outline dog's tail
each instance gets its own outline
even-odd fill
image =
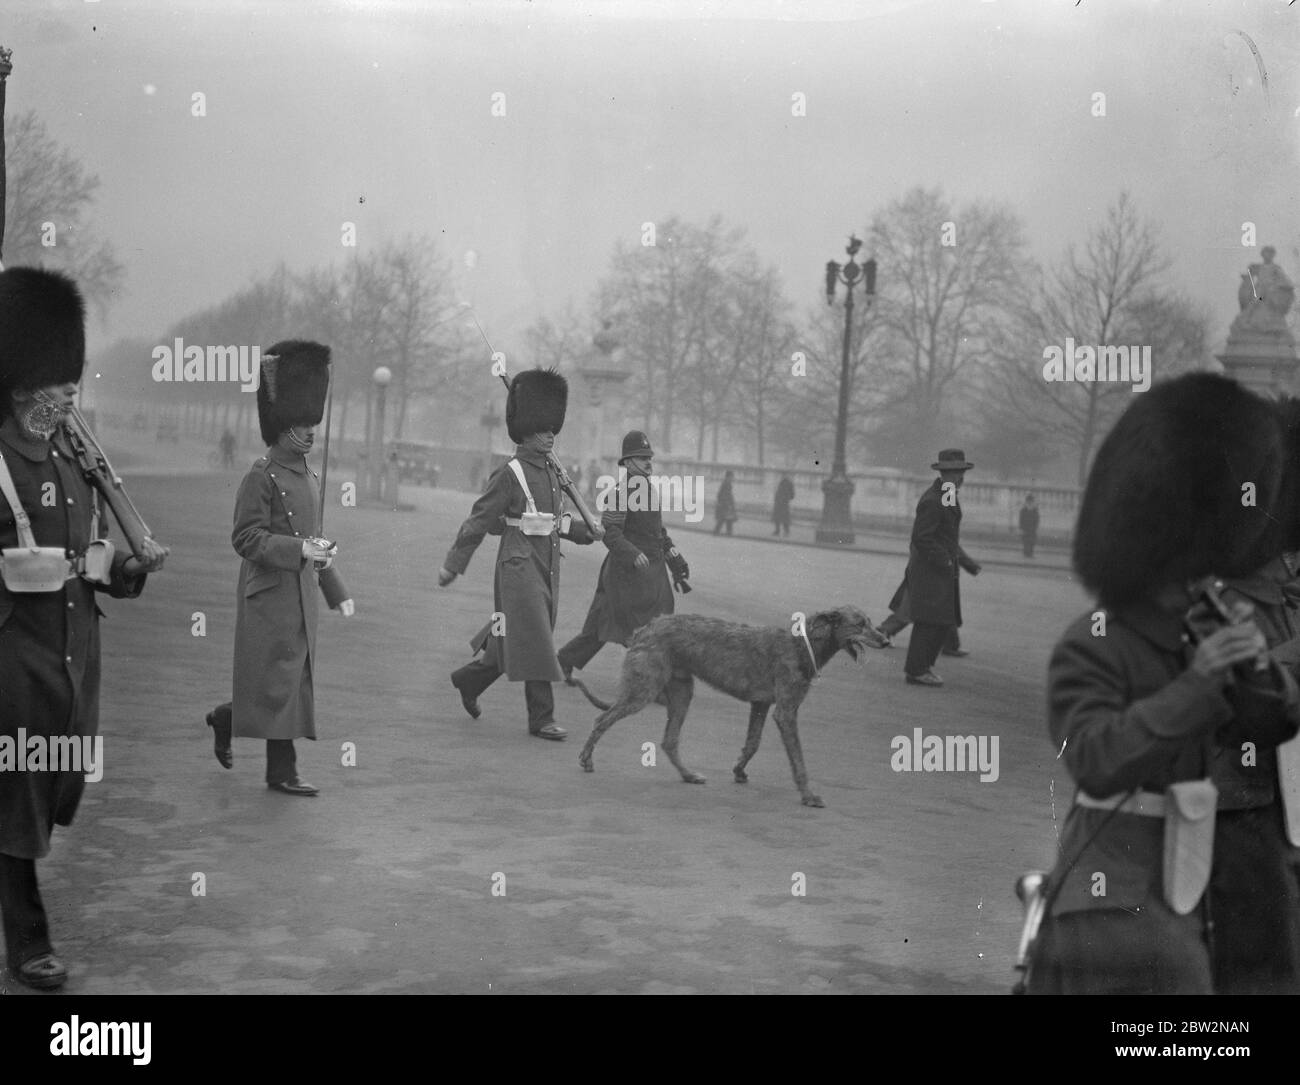
[[[578,688],[589,701],[594,706],[603,711],[611,709],[611,703],[603,701],[598,698],[592,693],[581,679],[570,675],[566,680],[566,684]]]

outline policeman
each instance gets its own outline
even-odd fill
[[[567,681],[575,668],[581,671],[607,641],[626,645],[634,632],[657,616],[674,612],[674,598],[668,571],[679,592],[690,592],[689,567],[664,528],[657,494],[652,501],[636,496],[650,493],[649,479],[654,451],[643,431],[631,431],[623,438],[619,484],[605,501],[602,517],[608,553],[601,568],[598,585],[581,632],[561,649],[557,658]]]

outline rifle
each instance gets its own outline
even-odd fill
[[[3,243],[4,237],[7,179],[6,174],[4,148],[4,117],[7,76],[12,72],[11,56],[13,51],[0,45],[0,271],[4,271],[3,262]]]

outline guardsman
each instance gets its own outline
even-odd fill
[[[278,343],[262,353],[261,376],[257,392],[260,429],[269,451],[254,463],[238,489],[231,544],[242,559],[238,580],[232,702],[215,708],[206,719],[214,734],[214,753],[224,768],[232,767],[231,735],[266,740],[266,783],[270,789],[293,796],[315,796],[319,789],[298,776],[294,739],[315,739],[314,686],[318,587],[330,608],[350,617],[356,608],[332,562],[338,547],[316,536],[319,499],[317,475],[305,461],[324,411],[329,379],[329,348],[313,342],[292,340]]]
[[[55,954],[37,880],[36,861],[48,855],[53,826],[72,824],[88,777],[98,779],[85,753],[94,754],[99,719],[100,645],[96,591],[121,599],[139,596],[149,571],[162,567],[165,547],[147,563],[119,550],[102,570],[91,569],[91,542],[98,537],[99,501],[74,459],[59,425],[71,404],[84,368],[84,305],[74,282],[54,272],[16,266],[0,274],[0,544],[4,561],[0,573],[0,905],[9,970],[22,984],[41,989],[60,987],[68,970]],[[53,738],[82,757],[80,765],[55,760]],[[34,742],[45,750],[39,769],[28,758]]]
[[[562,742],[568,731],[555,723],[552,682],[562,680],[553,641],[560,586],[561,537],[583,545],[593,542],[585,524],[566,513],[551,452],[564,422],[567,404],[567,382],[557,371],[536,369],[519,372],[510,383],[506,411],[507,431],[517,447],[513,458],[495,472],[461,528],[439,572],[439,586],[448,586],[465,568],[486,534],[501,535],[494,575],[494,613],[470,643],[473,651],[485,654],[453,672],[451,678],[470,717],[477,719],[481,714],[477,698],[504,673],[510,682],[524,682],[529,735]]]
[[[561,649],[557,658],[567,681],[575,668],[581,671],[607,641],[626,646],[634,632],[657,616],[674,612],[673,588],[669,583],[669,572],[678,591],[690,592],[688,564],[676,549],[664,526],[658,500],[648,501],[653,452],[646,433],[632,430],[624,437],[619,465],[626,472],[604,503],[609,506],[601,512],[608,552],[601,569],[597,589],[581,632]],[[637,500],[637,493],[644,493],[648,497]]]
[[[1251,606],[1281,602],[1265,581],[1285,575],[1272,564],[1287,544],[1281,529],[1293,504],[1283,481],[1284,443],[1271,406],[1225,377],[1199,372],[1157,385],[1130,405],[1101,445],[1085,488],[1075,533],[1074,568],[1098,605],[1071,624],[1052,652],[1048,674],[1048,726],[1053,748],[1077,786],[1045,895],[1045,913],[1030,964],[1029,993],[1295,993],[1300,960],[1300,902],[1283,835],[1274,753],[1300,726],[1300,695],[1290,669],[1272,658]],[[1235,578],[1235,594],[1220,595],[1213,577]],[[1242,501],[1246,482],[1257,500]]]

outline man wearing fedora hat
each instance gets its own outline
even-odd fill
[[[662,523],[661,509],[626,508],[628,501],[603,510],[604,542],[609,551],[602,566],[597,588],[581,632],[561,648],[557,657],[567,681],[573,669],[583,669],[606,642],[626,645],[634,632],[656,617],[674,612],[673,588],[669,584],[669,571],[677,591],[690,592],[688,564],[677,550]],[[648,478],[651,470],[653,452],[646,433],[633,430],[624,436],[619,466],[627,471],[627,479]]]
[[[959,545],[961,511],[957,496],[967,470],[973,468],[961,449],[944,449],[932,467],[940,476],[918,501],[911,538],[908,564],[903,583],[889,606],[895,612],[903,606],[905,595],[914,625],[903,670],[908,684],[936,687],[944,685],[932,667],[944,645],[954,639],[961,620],[959,585],[960,568],[978,576],[981,567]]]

